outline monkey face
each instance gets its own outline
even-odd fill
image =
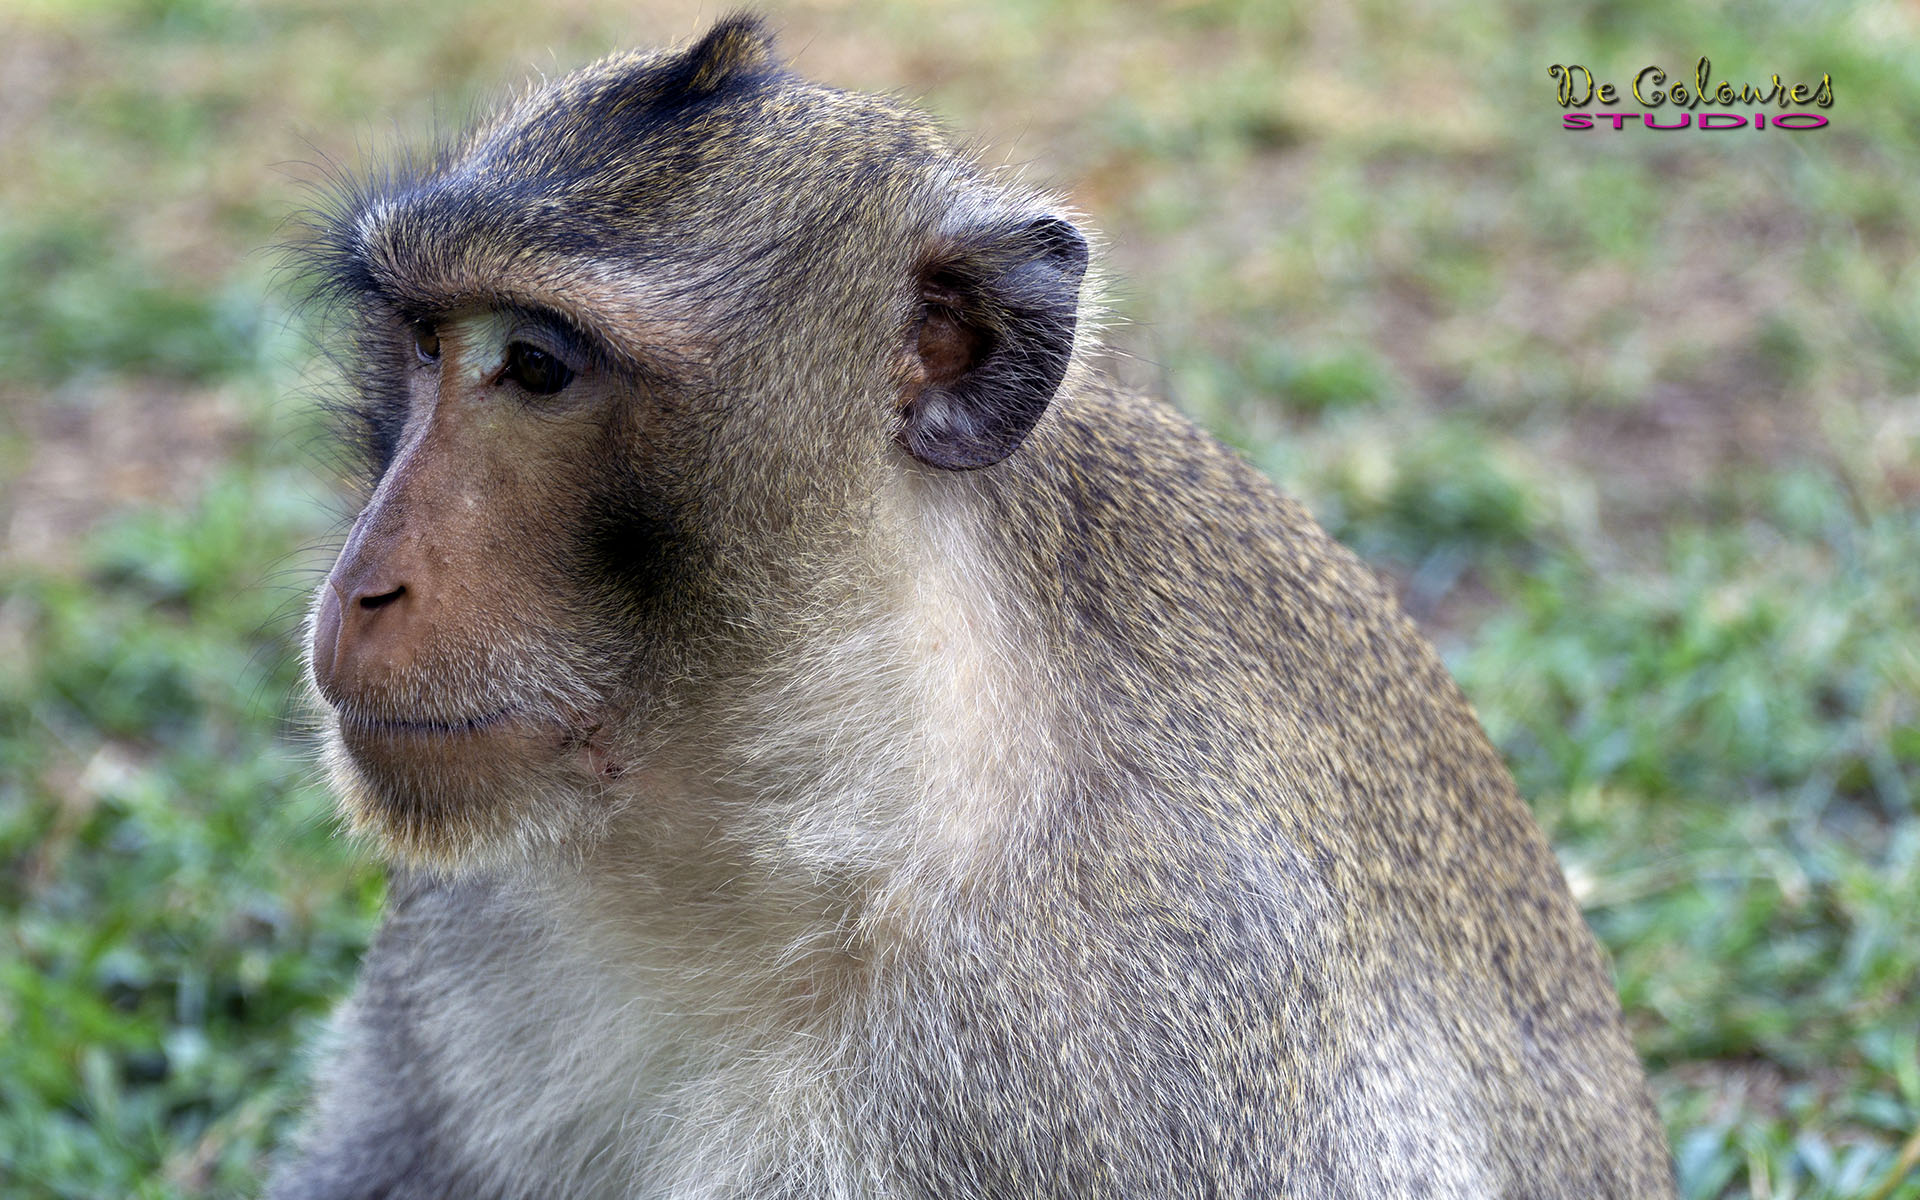
[[[421,171],[399,170],[349,190],[315,224],[308,256],[360,335],[355,412],[372,453],[374,490],[314,607],[311,682],[328,709],[330,756],[350,818],[401,858],[453,864],[529,843],[568,844],[660,776],[727,778],[721,747],[746,698],[779,690],[813,650],[880,616],[926,548],[913,498],[930,477],[993,469],[1020,448],[1062,384],[1074,351],[1087,242],[1041,198],[1005,190],[955,157],[926,120],[894,104],[808,85],[726,38],[694,56],[618,56],[530,93]]]
[[[391,441],[376,485],[315,603],[309,660],[314,688],[329,708],[330,756],[353,820],[407,858],[455,859],[518,839],[565,838],[575,809],[611,769],[601,738],[607,709],[627,673],[618,659],[638,641],[617,636],[616,603],[584,582],[599,573],[591,561],[606,532],[605,469],[626,453],[631,406],[625,393],[561,325],[526,314],[484,309],[431,320],[389,321],[375,365],[386,377]]]

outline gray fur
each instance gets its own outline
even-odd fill
[[[477,858],[414,835],[385,926],[336,1028],[310,1124],[269,1189],[277,1200],[455,1197],[1217,1198],[1641,1198],[1673,1195],[1665,1145],[1600,954],[1545,843],[1462,696],[1386,591],[1268,482],[1159,401],[1115,392],[1086,365],[1096,297],[1073,270],[1034,275],[992,230],[1064,226],[1058,205],[981,173],[899,105],[808,85],[779,70],[753,26],[732,23],[686,54],[614,59],[536,90],[418,176],[369,185],[319,228],[315,252],[355,308],[505,303],[558,310],[598,342],[656,424],[623,442],[646,481],[674,560],[612,599],[582,582],[606,634],[558,633],[574,689],[606,690],[628,715],[599,736],[625,768],[589,790],[555,772],[526,780],[514,820],[550,824]],[[986,327],[1024,286],[1078,319],[1005,325],[1005,338],[1060,338],[1073,356],[1044,416],[952,470],[918,444],[970,414],[919,427],[898,390],[926,263],[971,262]],[[1021,381],[1011,376],[931,404],[987,403]],[[362,373],[379,468],[378,364]]]

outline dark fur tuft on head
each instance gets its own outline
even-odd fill
[[[671,68],[661,89],[663,98],[679,94],[690,100],[702,99],[722,90],[735,81],[756,79],[776,69],[773,36],[760,17],[746,13],[736,13],[721,20]]]

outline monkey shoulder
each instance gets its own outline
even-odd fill
[[[1273,483],[1163,402],[1106,388],[1086,388],[1056,404],[1060,412],[1036,432],[1030,454],[997,482],[996,506],[1023,535],[1000,544],[1006,574],[1042,592],[1034,608],[1052,622],[1038,637],[1064,673],[1101,704],[1116,699],[1140,735],[1159,739],[1152,756],[1250,784],[1249,770],[1301,781],[1348,778],[1391,793],[1432,792],[1516,824],[1497,836],[1515,836],[1527,824],[1504,767],[1446,669],[1382,583]]]
[[[1525,1160],[1608,1170],[1594,1146],[1627,1145],[1649,1191],[1659,1190],[1664,1152],[1622,1029],[1608,973],[1545,841],[1456,685],[1385,587],[1263,476],[1162,402],[1097,387],[1063,398],[998,486],[1013,527],[1042,534],[1003,547],[1008,572],[1043,590],[1035,609],[1054,617],[1041,641],[1070,697],[1084,698],[1089,752],[1058,886],[1034,890],[1063,906],[1021,924],[1039,930],[1077,922],[1073,945],[1100,962],[1062,961],[1053,986],[1126,995],[1132,1019],[1102,1025],[1125,1044],[1090,1049],[1089,1079],[1108,1053],[1142,1064],[1154,1090],[1139,1102],[1163,1121],[1236,1122],[1250,1112],[1289,1113],[1275,1156],[1287,1177],[1373,1179],[1373,1194],[1411,1194],[1375,1148],[1399,1143],[1449,1185],[1428,1194],[1564,1194]],[[1281,1080],[1290,1091],[1248,1103],[1189,1103],[1223,1078],[1242,1090]],[[1217,1046],[1242,1057],[1223,1075],[1206,1057]],[[1105,1127],[1126,1128],[1129,1115],[1102,1116]],[[1017,1028],[1045,1028],[1036,1014],[1023,1014]],[[1641,1194],[1626,1183],[1590,1194]],[[1151,1097],[1180,1097],[1177,1113]]]

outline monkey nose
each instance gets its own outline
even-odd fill
[[[382,580],[344,582],[336,572],[324,589],[315,623],[312,650],[313,673],[323,695],[337,703],[378,682],[374,676],[404,667],[411,660],[413,635],[408,618],[413,594],[406,584]]]
[[[342,599],[339,590],[330,579],[322,594],[320,607],[315,621],[311,654],[312,668],[317,681],[323,689],[328,689],[334,673],[340,632]]]

